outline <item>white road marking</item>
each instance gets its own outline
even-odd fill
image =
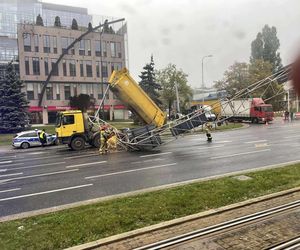
[[[14,166],[24,165],[24,163],[16,163],[14,164],[4,165],[0,167],[7,167],[5,168],[9,167]]]
[[[43,154],[47,152],[30,152],[32,153],[28,153],[28,155],[34,155]]]
[[[261,143],[259,144],[255,144],[256,149],[257,148],[267,147],[271,146],[267,143]]]
[[[92,184],[87,184],[83,185],[75,186],[64,188],[52,190],[50,190],[42,192],[35,193],[22,195],[18,196],[11,197],[0,199],[0,201],[4,201],[18,199],[27,197],[36,196],[44,194],[46,194],[58,192],[69,190],[82,188],[85,187],[91,186],[94,184],[90,183]]]
[[[246,144],[256,143],[265,142],[269,140],[259,140],[255,141],[243,142]]]
[[[283,137],[284,138],[288,138],[286,139],[291,138],[296,138],[300,137],[300,135],[295,135],[291,136]]]
[[[172,152],[164,152],[162,153],[153,154],[145,155],[140,156],[140,158],[151,157],[161,155],[172,154]]]
[[[99,153],[91,153],[93,154],[80,155],[78,156],[64,157],[64,159],[71,159],[80,158],[92,156],[96,155],[94,156],[98,155],[99,157]]]
[[[223,147],[226,145],[218,145],[216,146],[212,146],[202,147],[198,147],[197,150],[200,149],[198,150],[204,149],[217,148]]]
[[[46,176],[53,175],[66,173],[74,171],[78,171],[78,169],[70,169],[72,170],[67,170],[54,172],[41,174],[34,175],[28,176],[17,177],[8,179],[0,180],[0,184],[2,182],[5,182],[13,180],[17,180],[31,178],[43,176]]]
[[[0,191],[0,193],[11,192],[21,190],[21,188],[16,188],[12,189],[4,190]]]
[[[0,162],[0,164],[3,164],[12,163],[12,161],[2,161],[4,162]]]
[[[72,165],[66,166],[66,168],[74,168],[78,167],[87,166],[93,165],[106,163],[108,161],[98,161],[100,162],[85,163],[84,164]]]
[[[165,167],[170,166],[176,165],[178,163],[169,163],[171,164],[167,164],[155,166],[142,168],[130,170],[117,172],[106,174],[99,175],[93,176],[85,177],[85,179],[90,179],[104,177],[108,176],[124,174],[125,173],[136,172],[146,170],[152,169]]]
[[[150,162],[157,161],[161,161],[166,159],[164,158],[156,158],[154,159],[147,160],[141,161],[131,162],[131,164],[137,164]]]
[[[21,159],[17,159],[14,161],[30,161],[34,160],[47,159],[51,158],[54,159],[59,157],[56,155],[52,156],[54,155],[50,156],[42,157],[35,158]]]
[[[229,143],[233,141],[228,141],[224,140],[226,141],[216,141],[213,143]]]
[[[23,167],[13,168],[7,169],[10,170],[16,170],[25,169],[34,168],[46,166],[50,166],[62,164],[67,163],[65,162],[54,162],[56,163],[51,163],[36,165]]]
[[[16,156],[3,156],[5,157],[0,157],[0,159],[5,159],[16,158]]]
[[[259,150],[246,152],[234,154],[226,155],[219,156],[209,158],[211,159],[215,159],[226,158],[236,156],[243,155],[252,154],[268,151],[270,151],[270,149],[266,149],[264,150]]]
[[[0,179],[2,177],[7,177],[11,176],[22,175],[23,173],[24,172],[20,172],[18,173],[8,174],[4,175],[0,175]]]

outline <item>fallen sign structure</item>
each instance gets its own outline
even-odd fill
[[[203,109],[196,110],[191,113],[169,123],[165,123],[166,118],[164,114],[160,109],[140,87],[130,75],[127,69],[123,69],[119,71],[114,71],[109,80],[109,85],[106,91],[110,88],[129,108],[135,114],[148,125],[140,128],[120,130],[115,129],[117,135],[118,145],[122,148],[128,150],[145,150],[152,149],[175,140],[179,137],[193,131],[201,125],[205,125],[208,121]],[[288,71],[284,70],[279,73],[274,74],[248,86],[247,88],[239,91],[233,96],[222,101],[222,108],[223,110],[235,100],[240,100],[240,107],[232,107],[231,116],[240,114],[246,110],[242,107],[249,107],[243,104],[249,101],[253,93],[261,93],[259,97],[263,97],[267,90],[272,92],[272,96],[264,100],[269,100],[284,93],[284,89],[275,87],[276,80],[288,75]],[[103,123],[107,123],[99,118],[99,109],[95,117],[91,117],[90,121],[95,122],[99,124]],[[226,117],[219,117],[214,123],[221,123],[230,118],[230,116]],[[101,105],[98,106],[100,110]]]

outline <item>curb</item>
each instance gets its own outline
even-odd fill
[[[237,203],[218,208],[214,209],[187,216],[169,221],[157,224],[127,232],[112,236],[102,239],[87,243],[72,247],[66,249],[69,250],[81,250],[92,249],[96,247],[101,247],[101,245],[112,243],[132,237],[147,233],[150,233],[155,230],[162,229],[167,227],[174,226],[194,220],[210,216],[215,215],[228,211],[239,208],[256,203],[269,200],[275,198],[300,191],[300,187],[291,189],[259,197]]]
[[[17,214],[0,217],[0,223],[2,222],[9,221],[26,218],[44,214],[55,212],[78,207],[84,205],[89,205],[101,202],[119,198],[124,198],[147,193],[155,191],[160,191],[160,190],[173,188],[189,184],[196,183],[227,177],[244,174],[266,170],[270,169],[283,167],[295,164],[300,163],[300,159],[295,161],[293,161],[265,166],[261,167],[244,170],[218,175],[202,178],[195,179],[186,181],[169,184],[138,190],[131,192],[129,192],[103,197],[72,203],[64,205],[51,207],[49,208],[25,212]]]

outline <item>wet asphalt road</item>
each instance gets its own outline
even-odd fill
[[[300,122],[284,123],[279,120],[269,125],[252,125],[248,128],[232,131],[213,133],[213,143],[207,143],[204,135],[192,135],[181,138],[152,152],[125,152],[99,156],[95,149],[88,149],[81,152],[70,151],[67,147],[63,146],[40,148],[33,148],[26,150],[15,149],[11,150],[0,149],[0,217],[30,211],[62,205],[107,196],[196,179],[208,177],[242,170],[255,168],[292,161],[300,160],[299,148],[300,144]]]

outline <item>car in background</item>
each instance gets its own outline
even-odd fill
[[[13,147],[26,149],[30,147],[38,146],[42,146],[42,145],[39,139],[39,133],[42,131],[38,130],[32,130],[28,131],[24,131],[19,133],[15,135],[13,139],[12,144]],[[46,145],[57,145],[58,143],[58,141],[56,135],[48,134],[46,132],[46,141],[47,139]]]

